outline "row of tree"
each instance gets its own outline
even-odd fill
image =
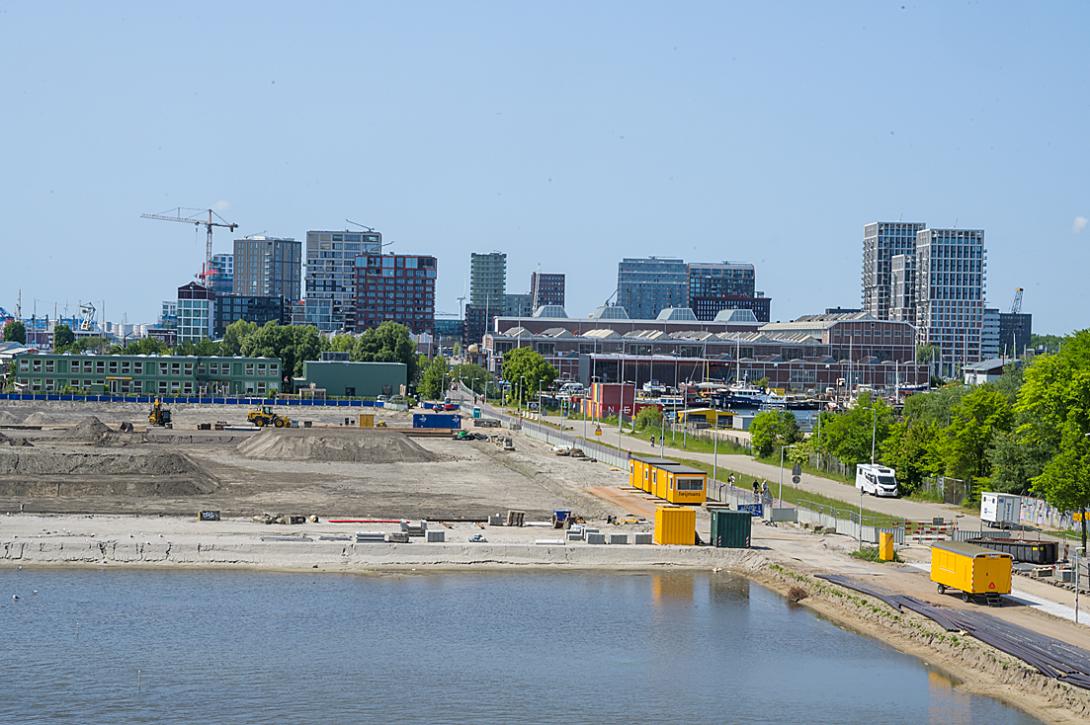
[[[908,396],[900,417],[883,401],[861,396],[856,406],[847,411],[821,414],[809,439],[796,447],[801,455],[817,454],[835,458],[850,468],[874,458],[896,469],[901,488],[911,494],[927,477],[946,476],[964,480],[976,495],[983,490],[1040,496],[1059,509],[1083,513],[1090,505],[1090,329],[1063,338],[1053,348],[1056,352],[1034,355],[1024,369],[1011,365],[998,380],[974,387],[954,382],[930,392]],[[755,453],[762,457],[796,438],[782,414],[768,413],[754,419],[752,434]]]

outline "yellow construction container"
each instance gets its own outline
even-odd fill
[[[706,485],[707,473],[701,470],[679,464],[671,464],[658,467],[659,477],[659,492],[654,495],[676,504],[692,504],[701,505],[706,501]]]
[[[358,424],[360,428],[375,428],[375,413],[358,413]]]
[[[893,534],[888,532],[879,532],[879,560],[884,561],[892,561],[894,558],[894,545]]]
[[[648,492],[652,492],[652,471],[656,466],[672,464],[674,462],[669,460],[655,457],[644,457],[634,456],[629,460],[630,470],[630,475],[629,484],[638,489]]]
[[[1011,592],[1012,570],[1013,559],[1010,554],[991,550],[977,545],[961,542],[937,542],[931,548],[931,579],[935,582],[940,593],[952,588],[961,592],[963,600],[968,601],[972,596],[983,595],[990,600]]]
[[[676,506],[661,506],[656,509],[653,542],[660,545],[695,545],[695,538],[696,510],[692,508]]]

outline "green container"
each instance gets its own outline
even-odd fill
[[[710,509],[711,517],[711,545],[720,548],[749,548],[751,537],[751,517],[750,513],[718,508]]]

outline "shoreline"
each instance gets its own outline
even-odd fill
[[[796,604],[841,627],[881,642],[950,676],[963,691],[993,698],[1046,722],[1075,723],[1090,721],[1090,692],[1043,676],[1031,666],[966,635],[947,632],[930,620],[912,613],[902,613],[877,600],[813,577],[813,568],[775,549],[721,549],[702,547],[641,545],[533,544],[532,536],[553,537],[551,530],[487,530],[488,536],[509,541],[392,544],[345,541],[260,541],[258,534],[282,536],[285,529],[258,527],[247,522],[229,522],[221,529],[195,523],[191,532],[170,535],[174,542],[153,530],[138,531],[143,541],[116,538],[129,517],[94,517],[95,527],[111,536],[55,531],[52,538],[0,535],[0,571],[88,569],[199,571],[250,571],[268,573],[330,573],[369,576],[472,572],[510,572],[515,571],[640,573],[670,571],[724,572],[743,577],[793,602],[797,594],[792,588],[801,587],[806,595]],[[53,524],[78,525],[76,520],[53,518]],[[456,536],[478,528],[466,526],[447,533]],[[312,529],[305,532],[312,537],[322,533]],[[167,521],[164,526],[184,523]]]

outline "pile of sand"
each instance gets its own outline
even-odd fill
[[[0,410],[0,425],[12,425],[21,423],[22,418],[6,410]]]
[[[262,460],[300,460],[330,462],[387,463],[423,463],[438,460],[435,455],[401,433],[392,431],[384,431],[281,429],[267,429],[240,444],[237,450],[245,457]]]
[[[0,451],[0,475],[24,475],[33,476],[48,475],[86,476],[131,475],[152,476],[203,475],[203,471],[187,457],[179,453],[165,452],[154,452],[138,454],[126,453],[90,453],[61,451],[53,449],[39,448],[33,451]]]
[[[110,429],[96,417],[91,416],[81,420],[77,425],[67,431],[65,436],[67,440],[74,441],[100,444],[106,442],[110,435]]]

